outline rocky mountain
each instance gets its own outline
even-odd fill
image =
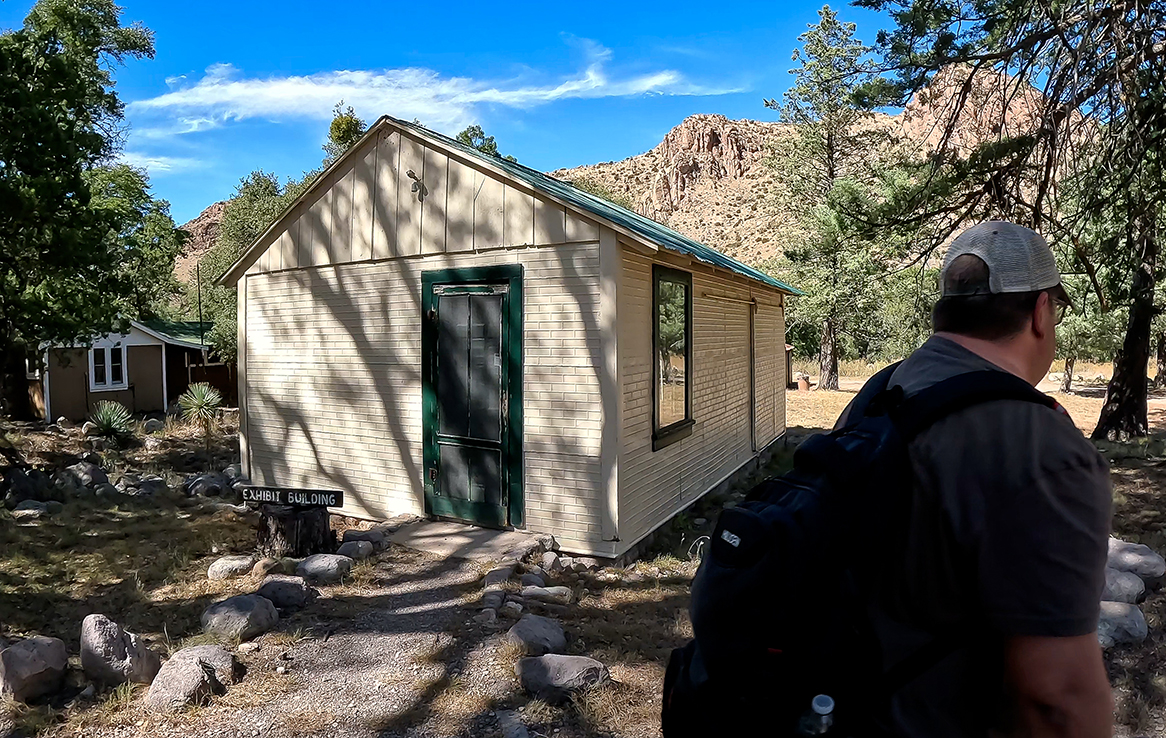
[[[217,240],[220,223],[228,201],[219,201],[207,207],[194,219],[180,226],[180,228],[190,233],[190,237],[175,262],[175,275],[181,282],[190,282],[193,278],[196,264],[213,246]]]
[[[553,171],[551,175],[567,181],[583,177],[619,193],[626,193],[640,213],[749,264],[758,265],[774,257],[798,235],[766,160],[773,144],[787,132],[783,123],[728,119],[720,115],[699,114],[688,117],[666,135],[663,141],[649,152],[622,160]],[[1024,133],[1037,124],[1042,100],[1038,91],[1025,85],[1021,90],[1011,77],[1002,75],[980,77],[959,112],[950,147],[965,153],[985,140]],[[877,115],[871,125],[888,128],[910,147],[932,151],[938,146],[965,76],[956,68],[940,74],[897,115]]]

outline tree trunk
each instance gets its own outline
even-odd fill
[[[279,558],[287,556],[301,557],[319,553],[330,553],[336,550],[336,535],[330,528],[328,509],[323,507],[299,508],[284,505],[264,504],[259,507],[261,518],[257,536],[258,550],[261,555]]]
[[[828,319],[823,322],[820,340],[820,350],[819,359],[820,369],[818,389],[839,390],[838,346],[835,325]]]
[[[11,341],[0,339],[0,416],[23,420],[32,418],[32,411],[29,399],[23,352],[17,349]]]
[[[1157,336],[1156,367],[1155,387],[1159,389],[1166,387],[1166,332],[1160,331]]]
[[[1075,364],[1075,356],[1070,355],[1065,358],[1064,376],[1061,382],[1060,389],[1061,392],[1067,394],[1071,392],[1072,383]]]
[[[1093,439],[1124,440],[1134,437],[1145,437],[1148,433],[1147,402],[1147,374],[1152,324],[1155,315],[1154,292],[1158,246],[1153,229],[1153,217],[1142,215],[1133,226],[1138,229],[1137,237],[1142,241],[1140,245],[1141,262],[1133,275],[1131,292],[1133,297],[1124,342],[1115,359],[1113,375],[1107,388],[1106,398],[1096,427],[1092,434]]]

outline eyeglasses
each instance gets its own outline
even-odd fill
[[[1052,299],[1052,303],[1056,311],[1056,325],[1060,325],[1066,316],[1071,304],[1054,297]]]

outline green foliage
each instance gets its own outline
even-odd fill
[[[121,27],[119,8],[102,0],[42,0],[33,7],[22,29],[0,34],[0,326],[0,389],[13,406],[21,402],[20,360],[42,342],[71,343],[112,328],[134,293],[124,265],[132,255],[109,234],[126,230],[116,209],[106,209],[91,193],[86,171],[117,152],[122,106],[114,90],[111,70],[124,59],[153,56],[151,34],[139,26]]]
[[[188,422],[197,423],[202,427],[208,456],[210,451],[210,439],[212,425],[222,407],[223,401],[222,395],[217,389],[205,382],[199,382],[190,385],[177,401],[184,417]]]
[[[128,318],[152,318],[165,310],[173,297],[182,293],[182,287],[173,274],[175,260],[188,236],[176,227],[169,213],[169,203],[151,198],[147,173],[124,164],[97,166],[85,173],[85,179],[90,189],[93,208],[110,213],[114,226],[107,235],[108,250],[124,255],[119,274],[131,290],[128,302],[121,315]]]
[[[456,135],[456,140],[483,153],[500,157],[513,162],[517,161],[514,157],[509,155],[502,157],[499,151],[494,137],[485,135],[484,131],[480,126],[475,124],[467,127]]]
[[[1100,310],[1083,312],[1067,326],[1061,348],[1070,359],[1077,346],[1096,343],[1102,314],[1118,308],[1123,295],[1128,297],[1127,322],[1094,438],[1146,434],[1146,373],[1155,307],[1155,288],[1160,276],[1161,228],[1166,212],[1166,183],[1160,154],[1166,138],[1166,61],[1162,33],[1166,0],[1110,6],[1090,0],[1069,0],[1045,6],[1023,0],[858,0],[858,5],[890,15],[896,27],[880,34],[879,45],[887,75],[858,91],[868,105],[899,104],[939,81],[939,93],[950,97],[936,128],[939,144],[896,198],[864,219],[874,229],[926,226],[932,233],[920,245],[921,259],[967,222],[998,216],[1033,226],[1063,245],[1061,270],[1084,274]],[[1024,108],[1008,122],[968,138],[985,112],[1016,100]]]
[[[207,339],[219,357],[226,361],[233,361],[237,354],[237,294],[235,289],[217,285],[216,281],[307,187],[316,175],[310,172],[301,180],[282,183],[276,175],[261,171],[254,171],[240,181],[235,194],[225,208],[217,242],[200,261],[196,279],[189,286],[183,301],[182,313],[188,318],[197,319],[201,308],[202,320],[213,323]]]
[[[367,128],[366,123],[356,115],[353,107],[349,106],[345,109],[342,99],[334,108],[332,120],[329,127],[328,141],[322,146],[327,156],[324,162],[326,166],[337,159],[363,136]]]
[[[635,211],[635,203],[630,193],[617,191],[590,177],[582,176],[570,180],[570,184],[576,188],[601,198],[626,209]]]
[[[780,260],[768,267],[807,294],[792,301],[786,320],[798,349],[818,351],[821,368],[821,387],[837,389],[838,358],[856,353],[865,355],[887,340],[879,334],[880,322],[872,319],[885,305],[882,282],[893,250],[887,240],[872,238],[851,215],[862,206],[886,197],[885,188],[898,171],[882,162],[893,152],[894,141],[880,128],[869,125],[871,114],[854,106],[853,94],[871,73],[865,57],[869,50],[854,37],[855,24],[841,23],[828,5],[819,10],[820,21],[799,37],[803,45],[792,57],[801,64],[792,71],[796,80],[780,102],[768,98],[766,106],[780,111],[781,119],[792,128],[790,135],[774,144],[769,161],[788,210],[794,213],[801,236],[797,245],[787,248]]]
[[[185,420],[204,424],[214,420],[222,407],[223,399],[221,394],[216,388],[205,382],[192,383],[188,388],[177,400],[178,404],[182,411]]]
[[[131,414],[125,406],[115,401],[103,400],[98,402],[89,419],[96,427],[97,435],[108,438],[118,438],[127,436],[132,434],[131,421]]]

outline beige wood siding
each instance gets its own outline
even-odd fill
[[[422,271],[520,262],[524,269],[524,506],[528,530],[552,533],[570,549],[612,555],[614,543],[602,541],[601,431],[602,413],[600,373],[611,368],[602,360],[598,225],[526,190],[506,184],[476,168],[395,132],[368,143],[352,160],[353,165],[334,172],[330,189],[315,194],[301,215],[271,240],[290,253],[308,255],[312,267],[262,271],[275,263],[262,257],[247,273],[241,308],[247,451],[252,478],[263,483],[340,488],[346,492],[348,513],[371,517],[423,512],[420,305]],[[426,192],[420,200],[407,171],[420,177]]]
[[[623,402],[623,435],[619,465],[619,532],[622,548],[627,548],[752,458],[754,442],[750,426],[750,340],[751,282],[713,274],[704,268],[680,266],[674,259],[667,265],[693,272],[693,365],[691,369],[693,419],[696,423],[690,436],[654,452],[652,448],[652,259],[624,248],[619,301],[619,349]],[[773,432],[774,420],[767,420],[767,436],[776,437],[780,430]],[[765,355],[760,371],[778,360]],[[760,346],[755,349],[759,355],[773,351]],[[762,320],[769,327],[773,322],[767,313]],[[777,301],[776,294],[764,293],[769,300]],[[765,342],[772,347],[777,343],[770,337]],[[764,438],[757,438],[759,447],[764,445]]]
[[[755,308],[754,323],[755,386],[755,440],[757,448],[763,448],[780,435],[784,428],[785,343],[781,309],[775,297],[770,297],[771,302],[759,302]]]
[[[268,247],[246,273],[259,274],[289,269],[430,254],[481,251],[505,247],[599,241],[599,227],[595,222],[580,216],[516,183],[505,183],[468,160],[453,158],[415,138],[397,131],[387,131],[363,144],[362,149],[324,180],[286,220],[283,227],[265,236]],[[421,182],[409,178],[410,170]]]
[[[579,244],[479,255],[437,256],[281,272],[247,277],[246,342],[246,413],[251,476],[260,483],[344,489],[349,513],[371,517],[423,512],[420,308],[421,271],[520,262],[524,265],[524,473],[526,524],[530,530],[550,532],[570,547],[602,553],[598,500],[600,412],[599,382],[590,358],[599,345],[594,309],[598,299],[598,244]]]

